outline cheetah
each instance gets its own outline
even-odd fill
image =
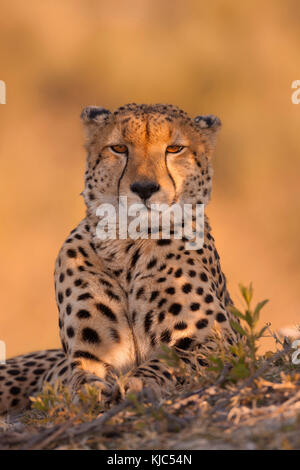
[[[205,214],[204,241],[202,248],[195,250],[186,249],[184,238],[129,239],[100,240],[97,236],[97,207],[106,202],[118,207],[119,196],[127,196],[128,204],[141,203],[148,207],[149,203],[203,204],[205,209],[210,199],[213,173],[211,160],[221,122],[213,115],[191,118],[182,110],[172,105],[138,105],[134,103],[120,107],[114,112],[95,106],[86,107],[81,114],[84,129],[87,158],[83,196],[86,207],[86,216],[66,239],[57,257],[55,269],[55,287],[59,316],[59,327],[62,349],[39,351],[10,359],[0,367],[0,412],[27,407],[30,396],[38,393],[46,382],[52,384],[60,381],[72,389],[73,397],[84,384],[95,384],[99,390],[99,400],[109,400],[116,392],[118,377],[127,375],[126,390],[141,390],[145,387],[156,387],[162,392],[183,383],[181,379],[161,357],[161,344],[175,351],[188,367],[195,370],[196,364],[205,367],[206,361],[190,353],[202,348],[209,340],[213,326],[217,324],[227,335],[225,340],[231,343],[236,337],[231,328],[230,298],[207,216]]]

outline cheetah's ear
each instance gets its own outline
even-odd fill
[[[111,114],[111,112],[105,108],[93,106],[86,106],[82,111],[80,116],[82,123],[83,121],[86,142],[86,146],[89,146],[90,142],[92,142],[100,127],[105,124],[108,120]]]
[[[221,126],[221,121],[217,116],[213,115],[199,115],[194,118],[194,121],[200,129],[208,129],[212,131],[214,131],[218,130]]]
[[[107,119],[111,112],[105,108],[93,106],[86,106],[82,111],[80,116],[83,123],[85,124],[96,123],[100,123]]]
[[[214,150],[216,143],[216,139],[219,131],[221,127],[221,120],[217,116],[211,115],[199,115],[194,118],[194,122],[200,133],[204,138],[204,143],[206,147],[207,154],[210,158]]]

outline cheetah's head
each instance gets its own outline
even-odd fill
[[[83,110],[81,117],[84,124],[86,136],[86,146],[88,153],[84,195],[86,204],[90,211],[94,211],[102,203],[116,204],[120,196],[127,196],[128,205],[142,202],[148,207],[153,204],[193,203],[208,203],[210,197],[212,172],[211,157],[215,144],[216,136],[221,124],[216,116],[198,116],[192,119],[183,111],[171,105],[143,105],[129,104],[118,109],[112,113],[105,109],[97,107],[88,107]]]

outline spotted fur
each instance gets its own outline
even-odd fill
[[[193,120],[183,111],[171,105],[144,105],[128,104],[113,112],[97,107],[87,107],[81,114],[86,136],[87,162],[83,195],[87,209],[85,219],[72,231],[60,250],[55,266],[55,285],[62,350],[42,351],[11,359],[4,365],[0,365],[0,412],[26,406],[29,396],[39,391],[45,382],[55,383],[58,379],[72,388],[74,394],[85,382],[99,385],[99,399],[109,399],[115,391],[116,376],[128,373],[128,388],[136,390],[153,383],[164,390],[181,382],[168,365],[159,359],[161,344],[174,348],[188,366],[196,368],[189,352],[204,346],[215,322],[231,334],[229,306],[231,302],[209,224],[206,217],[204,247],[198,250],[187,250],[183,239],[133,239],[101,241],[96,237],[96,208],[105,201],[118,206],[118,196],[128,196],[128,205],[141,202],[140,195],[132,190],[134,183],[151,184],[156,188],[147,201],[151,203],[199,203],[208,204],[211,192],[212,176],[211,158],[220,124],[219,119],[213,116],[198,116]],[[186,146],[180,155],[166,154],[166,147],[175,143]],[[111,151],[111,145],[127,145],[127,153],[119,155]]]

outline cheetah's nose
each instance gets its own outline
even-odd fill
[[[156,192],[160,189],[160,185],[159,184],[152,181],[151,181],[143,180],[145,181],[135,182],[129,186],[130,187],[131,191],[138,194],[142,200],[146,200],[151,197],[152,194]]]

